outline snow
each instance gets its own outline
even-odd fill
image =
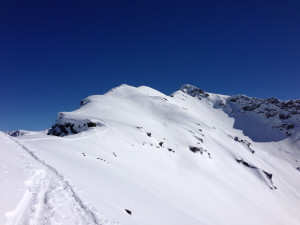
[[[229,101],[229,96],[207,93],[191,85],[184,85],[169,97],[145,85],[137,88],[126,85],[122,85],[102,95],[89,96],[81,102],[81,107],[75,111],[59,113],[55,129],[62,129],[68,122],[67,132],[62,132],[59,136],[48,135],[44,132],[26,132],[13,138],[1,132],[0,138],[2,171],[0,181],[1,193],[8,193],[1,197],[0,210],[0,224],[150,224],[300,224],[300,173],[297,169],[300,165],[300,135],[298,123],[298,113],[289,119],[296,125],[289,136],[277,130],[269,138],[274,120],[265,119],[255,112],[240,113],[241,106]],[[96,123],[95,127],[83,126],[90,122]],[[267,130],[252,131],[256,126]],[[69,128],[72,124],[76,129],[76,134]],[[248,118],[250,114],[253,119],[249,125]],[[237,120],[245,126],[236,126]],[[131,215],[125,211],[131,211]]]

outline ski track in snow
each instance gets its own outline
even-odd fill
[[[78,224],[93,224],[97,225],[104,224],[120,224],[116,222],[110,222],[106,220],[100,219],[97,211],[87,206],[75,192],[73,188],[65,178],[54,168],[41,159],[25,146],[12,138],[8,137],[17,145],[16,147],[24,150],[33,158],[45,168],[36,170],[34,175],[30,179],[25,182],[27,189],[25,194],[14,211],[6,213],[7,218],[8,220],[6,225],[10,225],[14,224],[18,225],[31,224]]]

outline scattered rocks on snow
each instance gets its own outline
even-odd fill
[[[75,121],[74,119],[74,122],[70,123],[72,122],[57,123],[52,126],[48,131],[47,135],[61,136],[62,137],[63,136],[80,133],[81,132],[86,131],[90,128],[91,128],[102,125],[100,123],[92,122],[87,120],[79,121],[81,120]]]
[[[207,151],[207,150],[202,148],[202,147],[189,146],[190,151],[192,151],[194,153],[198,153],[198,152],[202,155],[205,153],[207,153],[208,157],[211,158],[211,154],[208,152]]]
[[[97,157],[97,159],[105,162],[107,161],[99,157]]]
[[[202,138],[195,136],[194,136],[196,139],[202,143],[204,142]]]
[[[241,159],[237,159],[235,160],[239,163],[241,163],[245,166],[253,169],[257,169],[257,167]]]
[[[236,137],[233,138],[235,142],[236,141],[242,143],[246,145],[250,152],[254,154],[256,152],[250,147],[251,143],[246,140],[241,139],[236,136]]]
[[[236,159],[237,162],[254,171],[252,172],[261,180],[271,189],[277,189],[277,188],[273,183],[273,179],[272,181],[273,176],[272,174],[266,171],[259,168],[254,165],[247,162],[242,159]]]
[[[167,148],[169,152],[171,152],[175,153],[175,151],[170,148]]]

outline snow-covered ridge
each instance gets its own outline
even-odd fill
[[[270,133],[269,128],[273,129],[287,136],[289,136],[296,132],[295,130],[299,130],[300,120],[300,100],[294,100],[282,101],[275,98],[274,97],[265,99],[261,98],[250,97],[240,94],[228,97],[222,100],[218,100],[213,103],[216,108],[220,108],[231,117],[235,118],[235,127],[244,131],[244,133],[254,140],[266,140],[263,138],[257,137],[257,131],[252,129],[251,127],[259,126],[264,128],[261,133],[267,132]],[[194,86],[190,85],[183,85],[180,89],[181,91],[199,99],[210,97],[209,94]],[[267,140],[277,140],[282,138],[285,136],[271,132],[272,133]]]
[[[225,96],[216,94],[210,94],[195,86],[188,84],[184,84],[179,89],[179,91],[196,98],[200,100],[205,99],[209,101],[216,108],[221,108],[231,117],[235,117],[236,114],[241,113],[246,121],[249,113],[258,116],[257,121],[261,125],[277,130],[286,135],[289,136],[294,133],[295,127],[299,128],[300,118],[300,100],[281,101],[275,98],[270,98],[266,99],[249,97],[244,95]],[[55,123],[48,132],[49,135],[62,136],[72,134],[76,134],[94,127],[104,125],[99,120],[88,117],[83,113],[60,113]],[[93,95],[81,101],[81,108],[86,106],[88,104],[93,104],[94,109],[100,106],[107,97],[112,96],[122,99],[123,98],[134,98],[141,95],[149,99],[154,98],[162,99],[162,100],[169,104],[165,95],[149,87],[143,86],[137,88],[124,84],[112,89],[104,95]],[[239,126],[239,118],[236,118],[237,128],[244,130],[247,136],[248,131],[248,127]],[[173,97],[179,92],[176,92],[170,96]]]
[[[20,132],[10,139],[17,140],[18,151],[0,135],[0,161],[0,191],[14,197],[21,182],[30,178],[31,184],[24,183],[31,197],[28,206],[21,208],[37,213],[24,215],[25,221],[49,221],[49,224],[58,224],[63,219],[67,224],[99,224],[148,225],[183,224],[196,225],[205,224],[222,225],[245,224],[299,225],[300,197],[299,191],[300,181],[300,137],[297,106],[295,115],[293,104],[288,104],[289,118],[276,115],[267,118],[264,106],[262,114],[257,112],[258,107],[248,111],[257,101],[251,102],[245,96],[233,97],[205,92],[191,85],[184,85],[169,97],[149,87],[135,87],[122,85],[102,95],[92,95],[83,100],[79,108],[71,112],[59,113],[56,122],[48,132]],[[5,217],[12,221],[18,219],[18,198],[21,206],[25,202],[17,196],[8,206],[9,197],[2,196],[0,200],[0,223],[5,225]],[[285,111],[285,108],[276,101],[265,101],[261,104]],[[280,130],[273,126],[285,122],[293,124],[295,128]],[[51,173],[42,165],[47,165],[58,173]],[[19,153],[30,154],[21,161]],[[28,171],[29,176],[23,177],[21,171]],[[26,168],[32,163],[39,163],[32,166],[32,171]],[[17,173],[22,176],[11,176],[16,173],[14,168],[18,168]],[[74,202],[78,207],[72,211]],[[65,179],[57,179],[58,175]],[[292,133],[287,136],[286,131]],[[92,216],[81,217],[88,214]]]

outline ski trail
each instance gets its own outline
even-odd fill
[[[39,163],[42,164],[43,168],[35,171],[35,174],[28,180],[25,183],[27,187],[27,191],[18,205],[15,210],[7,213],[7,225],[17,224],[15,225],[32,224],[41,224],[45,225],[56,224],[79,224],[81,225],[86,224],[90,225],[111,224],[118,224],[118,223],[100,219],[98,218],[96,210],[88,207],[75,192],[73,188],[65,178],[54,168],[41,159],[33,152],[13,138],[9,137],[17,145],[16,147],[24,150]]]

